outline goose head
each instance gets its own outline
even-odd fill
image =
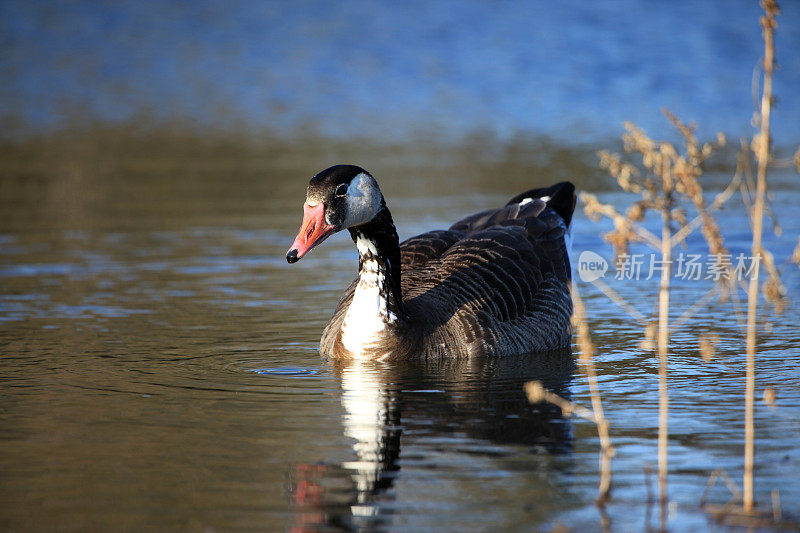
[[[352,165],[335,165],[315,175],[310,181],[305,202],[303,206],[303,220],[297,236],[286,256],[289,264],[297,261],[332,234],[345,229],[354,227],[367,223],[376,216],[384,204],[383,196],[375,179],[363,168]]]

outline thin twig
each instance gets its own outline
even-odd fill
[[[606,296],[623,309],[633,318],[642,325],[646,326],[649,322],[648,318],[640,312],[623,298],[611,287],[601,279],[596,279],[591,282],[600,289]]]
[[[773,489],[771,492],[772,507],[773,515],[773,521],[777,523],[781,521],[782,517],[782,513],[780,499],[780,493],[778,489]]]
[[[666,507],[668,499],[667,488],[668,462],[668,418],[669,402],[667,378],[668,366],[669,312],[669,293],[671,270],[671,228],[670,230],[673,185],[669,163],[665,161],[661,169],[662,187],[664,195],[664,200],[662,206],[662,244],[661,253],[662,267],[659,291],[658,336],[658,352],[659,366],[658,373],[659,407],[658,456],[659,501],[661,508],[661,528],[666,529]]]
[[[590,390],[593,411],[601,446],[600,465],[601,478],[598,490],[598,502],[602,504],[609,498],[611,482],[611,460],[615,453],[609,434],[609,426],[604,414],[598,383],[596,368],[594,362],[594,346],[590,336],[585,314],[585,307],[576,285],[573,280],[572,287],[572,294],[574,305],[573,320],[577,327],[578,338],[580,350],[580,359],[585,367]]]
[[[554,404],[561,409],[563,416],[568,417],[575,414],[589,421],[596,422],[596,418],[592,410],[586,408],[579,404],[566,399],[546,389],[542,383],[538,381],[530,381],[525,384],[525,390],[528,400],[532,403],[536,403],[544,401]]]
[[[719,291],[719,287],[716,285],[705,293],[677,319],[672,324],[670,328],[672,334],[681,327],[700,309],[705,306],[708,302],[714,298],[715,294]]]
[[[776,26],[775,18],[778,13],[777,3],[773,0],[762,0],[761,4],[766,13],[761,19],[765,48],[763,67],[764,72],[760,119],[760,131],[755,142],[757,150],[757,176],[756,191],[753,209],[753,230],[752,255],[755,259],[762,256],[762,243],[763,219],[767,169],[769,161],[770,131],[770,118],[772,98],[772,76],[774,64],[774,30]],[[756,330],[758,299],[758,277],[760,261],[756,261],[751,273],[748,290],[748,305],[746,347],[747,358],[746,369],[745,414],[745,448],[743,482],[743,511],[748,512],[752,511],[754,504],[753,473],[754,451],[755,360]]]
[[[724,191],[717,194],[711,205],[705,210],[705,214],[709,215],[719,209],[734,193],[738,189],[741,182],[741,177],[736,173]],[[672,247],[678,246],[685,238],[703,224],[703,214],[699,214],[687,224],[681,228],[672,236],[671,243]]]

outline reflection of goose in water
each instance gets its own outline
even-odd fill
[[[392,384],[384,381],[381,368],[361,363],[354,364],[340,368],[342,387],[342,403],[345,410],[344,417],[344,434],[354,440],[353,448],[357,459],[341,465],[350,471],[355,484],[358,505],[369,503],[364,499],[377,489],[386,488],[391,484],[391,474],[400,468],[394,465],[400,450],[400,398]]]
[[[529,405],[523,390],[524,383],[532,379],[541,380],[549,389],[569,398],[568,384],[574,368],[571,352],[560,352],[503,358],[397,363],[384,363],[353,361],[336,363],[334,370],[341,378],[344,434],[352,439],[353,460],[336,465],[298,466],[294,476],[293,493],[303,530],[317,530],[324,524],[355,530],[379,528],[391,518],[394,480],[401,472],[400,457],[413,457],[415,462],[433,460],[427,457],[434,449],[440,460],[444,453],[460,463],[464,453],[490,461],[506,455],[518,457],[522,448],[533,454],[569,452],[572,443],[571,428],[558,409],[548,404]],[[442,442],[450,443],[441,449]]]

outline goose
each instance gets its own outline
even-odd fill
[[[356,165],[335,165],[316,174],[309,182],[300,230],[285,258],[293,264],[333,234],[347,228],[359,254],[358,278],[348,287],[323,332],[319,348],[323,358],[371,360],[426,358],[498,357],[562,349],[570,345],[572,304],[570,290],[571,270],[566,242],[575,204],[575,187],[568,181],[518,194],[502,207],[483,211],[463,218],[445,230],[433,230],[400,242],[389,208],[373,175]]]

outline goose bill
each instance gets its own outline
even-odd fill
[[[293,244],[287,253],[287,262],[293,263],[300,259],[313,248],[325,240],[334,231],[334,226],[326,224],[324,219],[325,207],[323,202],[320,202],[311,207],[308,203],[304,203],[304,215],[300,230]]]

